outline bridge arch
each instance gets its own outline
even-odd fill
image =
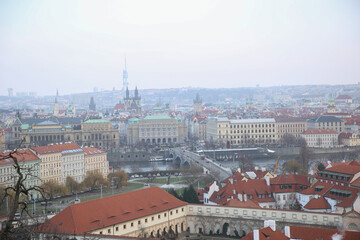
[[[175,160],[174,158],[174,163],[179,166],[181,166],[182,161],[180,157],[178,156],[176,156]]]
[[[189,162],[187,161],[185,161],[182,165],[183,168],[190,168],[191,166]]]

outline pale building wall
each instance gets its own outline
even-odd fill
[[[95,230],[90,233],[95,234],[109,234],[119,236],[124,236],[137,237],[142,236],[143,238],[145,233],[147,237],[150,236],[151,232],[157,233],[158,230],[164,231],[164,227],[168,231],[171,226],[174,231],[176,225],[178,225],[178,232],[186,231],[187,225],[186,216],[187,210],[187,206],[180,207],[160,212],[140,218],[135,219],[130,221],[124,222],[108,227]],[[183,224],[183,230],[181,231],[181,224]]]

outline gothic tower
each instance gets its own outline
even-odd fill
[[[92,96],[90,102],[89,106],[89,110],[94,111],[96,111],[96,105],[94,101],[94,99]]]
[[[194,111],[196,114],[197,115],[201,114],[202,110],[202,100],[199,95],[199,93],[197,93],[196,97],[193,102],[194,102]]]

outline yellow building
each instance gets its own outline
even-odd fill
[[[277,131],[275,119],[271,118],[257,119],[242,119],[230,120],[225,117],[209,117],[207,120],[207,126],[206,130],[207,136],[207,140],[216,142],[220,144],[231,144],[231,146],[244,146],[255,145],[272,144],[276,142],[277,138]]]
[[[291,118],[288,117],[284,118],[275,118],[276,124],[277,138],[278,142],[283,144],[288,143],[290,142],[288,141],[297,141],[301,138],[301,134],[306,131],[307,127],[307,123],[305,119],[299,118]]]
[[[107,159],[107,153],[99,149],[92,147],[85,147],[81,149],[85,150],[84,151],[85,157],[85,172],[92,172],[96,171],[100,173],[105,177],[108,175],[109,165]]]
[[[107,177],[109,167],[107,159],[107,153],[99,149],[92,147],[86,147],[80,148],[80,146],[73,142],[66,142],[68,143],[57,144],[53,144],[45,146],[35,147],[31,147],[30,149],[34,154],[40,158],[40,178],[41,182],[52,182],[65,183],[67,175],[73,177],[76,181],[81,182],[88,171],[97,171]]]
[[[40,159],[40,178],[41,182],[55,182],[62,183],[62,169],[63,165],[62,160],[62,152],[81,148],[75,143],[64,143],[62,144],[53,144],[45,146],[35,147],[31,147],[30,150],[37,155]]]

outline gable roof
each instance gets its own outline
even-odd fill
[[[79,234],[85,233],[116,224],[129,221],[146,216],[186,205],[187,203],[176,198],[158,187],[152,187],[99,199],[71,205],[42,225],[37,230],[40,232]]]
[[[309,209],[313,210],[318,209],[329,209],[331,208],[329,204],[324,197],[319,197],[321,198],[312,198],[304,207],[305,209]]]

